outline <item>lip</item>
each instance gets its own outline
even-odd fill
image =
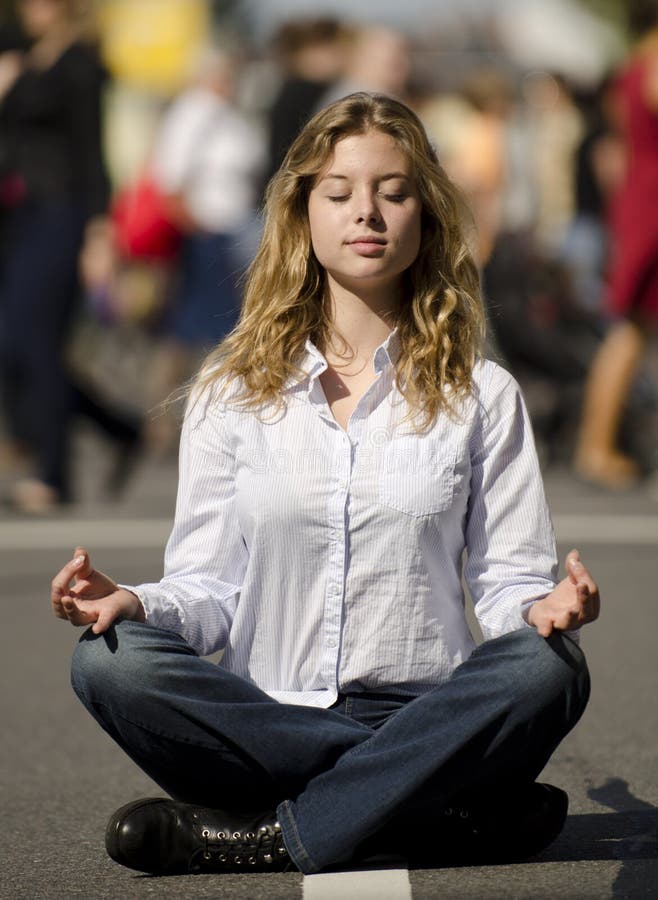
[[[359,236],[347,242],[350,244],[377,244],[382,246],[387,243],[386,239],[375,235],[362,235],[364,236]]]
[[[349,246],[353,248],[358,254],[365,255],[379,254],[385,247],[387,243],[386,239],[371,235],[363,235],[347,242]]]

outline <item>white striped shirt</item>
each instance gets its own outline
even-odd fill
[[[142,600],[149,623],[180,633],[202,656],[225,649],[220,665],[250,680],[279,701],[329,707],[340,692],[369,691],[418,694],[444,681],[475,647],[464,613],[462,569],[485,640],[524,626],[522,607],[554,590],[557,571],[555,543],[527,413],[517,385],[509,374],[489,360],[476,365],[474,395],[461,402],[458,419],[441,414],[427,432],[419,434],[402,421],[406,408],[394,384],[392,360],[397,350],[395,331],[374,354],[376,380],[361,399],[344,431],[333,418],[319,379],[328,363],[309,341],[303,367],[307,377],[286,389],[286,411],[267,418],[206,396],[189,406],[182,432],[176,521],[166,549],[164,578],[158,583],[132,588]]]

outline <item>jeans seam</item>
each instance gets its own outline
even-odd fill
[[[284,835],[286,846],[293,860],[300,870],[305,874],[312,874],[319,871],[319,866],[308,853],[303,845],[291,807],[292,805],[290,801],[286,800],[281,803],[277,810],[277,814],[284,829]],[[286,831],[286,828],[293,833],[289,836]]]

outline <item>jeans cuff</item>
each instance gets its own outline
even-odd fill
[[[315,874],[321,869],[308,854],[302,843],[293,812],[293,802],[286,800],[277,807],[277,817],[281,827],[285,845],[293,862],[303,874]]]

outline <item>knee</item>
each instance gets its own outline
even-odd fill
[[[590,690],[590,678],[584,653],[573,639],[562,632],[555,631],[546,639],[533,630],[528,628],[516,633],[521,652],[519,677],[523,679],[523,689],[528,697],[532,697],[540,706],[549,706],[555,703],[561,705],[566,703],[567,717],[575,723],[582,713],[588,701]]]
[[[554,632],[547,638],[538,638],[544,641],[544,649],[550,659],[553,678],[557,679],[561,695],[566,698],[567,704],[568,716],[574,724],[581,716],[587,704],[590,694],[590,676],[585,656],[579,645],[571,638],[562,632]]]
[[[114,694],[119,691],[126,697],[132,690],[145,687],[149,679],[149,670],[156,667],[154,655],[145,652],[153,640],[156,630],[140,623],[121,621],[110,627],[104,634],[96,635],[89,629],[82,636],[74,650],[71,667],[71,682],[75,691],[81,698],[91,702],[101,699],[103,695]]]
[[[511,705],[541,710],[555,703],[561,705],[566,703],[569,718],[575,722],[582,713],[588,700],[590,684],[585,656],[580,648],[570,637],[560,632],[555,632],[548,638],[541,637],[534,628],[524,628],[483,644],[476,652],[490,658],[503,681]]]
[[[98,686],[109,686],[116,678],[118,641],[117,632],[119,626],[112,626],[104,634],[96,635],[89,629],[83,634],[74,650],[71,665],[71,682],[74,690],[82,698],[90,699],[96,695]]]

